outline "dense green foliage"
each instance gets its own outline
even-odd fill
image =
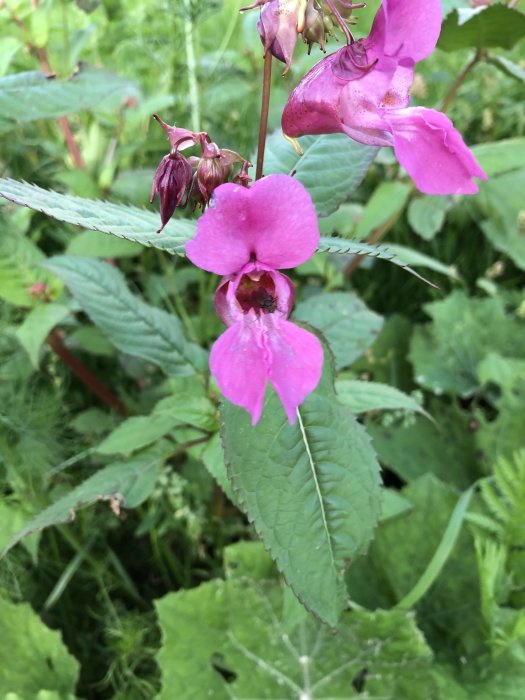
[[[171,123],[208,131],[216,143],[253,159],[257,140],[263,62],[255,12],[239,15],[240,0],[40,0],[5,0],[0,7],[0,551],[0,700],[138,700],[391,698],[395,700],[523,700],[525,693],[525,84],[525,8],[522,1],[475,11],[460,0],[442,0],[445,18],[438,50],[417,67],[414,103],[446,109],[489,176],[477,196],[430,197],[417,192],[388,149],[363,146],[339,135],[303,138],[301,159],[278,131],[286,96],[320,55],[299,47],[287,76],[274,69],[265,173],[294,171],[314,199],[322,238],[316,255],[292,273],[298,291],[294,317],[323,334],[327,359],[319,388],[302,404],[296,424],[290,427],[274,392],[268,393],[262,420],[253,428],[246,413],[222,399],[206,368],[209,348],[223,327],[212,307],[217,278],[187,263],[183,244],[194,235],[197,213],[179,212],[160,235],[157,206],[148,204],[154,170],[167,148],[165,134],[150,117],[156,111]],[[367,33],[378,1],[359,13],[358,33]]]

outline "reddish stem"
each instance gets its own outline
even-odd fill
[[[262,100],[260,122],[258,145],[256,169],[256,173],[255,180],[261,179],[263,173],[264,155],[267,132],[269,107],[271,84],[272,54],[267,50],[264,60],[263,88],[262,93]]]
[[[105,403],[117,412],[120,416],[126,416],[127,412],[124,406],[115,394],[95,376],[91,372],[79,359],[68,350],[64,343],[61,335],[55,327],[49,334],[47,338],[47,342],[52,349],[79,379],[95,394]]]

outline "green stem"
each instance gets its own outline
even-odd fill
[[[449,90],[442,103],[440,109],[442,112],[446,112],[455,98],[458,91],[468,75],[475,66],[481,59],[483,56],[483,52],[481,49],[477,49],[476,53],[469,63],[465,66],[456,79]]]
[[[184,0],[185,17],[184,24],[185,39],[186,59],[188,74],[188,83],[192,130],[197,133],[200,128],[200,118],[199,97],[197,77],[197,67],[195,55],[194,30],[191,9],[191,0]]]
[[[164,274],[168,277],[172,284],[170,286],[176,311],[181,319],[191,340],[195,342],[199,342],[199,338],[193,322],[187,312],[183,301],[179,293],[174,273],[173,265],[167,262],[166,256],[159,251],[158,256]]]

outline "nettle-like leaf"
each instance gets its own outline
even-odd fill
[[[376,382],[340,379],[336,383],[336,389],[339,400],[354,413],[362,413],[381,410],[401,410],[416,413],[420,413],[430,418],[429,414],[425,410],[414,398],[389,385]]]
[[[498,48],[510,49],[521,39],[525,36],[525,16],[522,12],[499,3],[491,6],[455,9],[448,15],[443,23],[437,47],[446,51],[453,51],[469,47],[476,48]]]
[[[53,118],[97,107],[105,102],[109,104],[110,100],[121,104],[126,97],[140,98],[141,94],[137,85],[128,79],[105,70],[81,65],[81,69],[68,80],[62,80],[52,77],[47,77],[41,72],[26,72],[14,74],[0,79],[0,130],[4,131],[15,126],[17,122],[28,122],[38,119]]]
[[[379,516],[381,500],[379,466],[368,436],[347,408],[338,403],[333,385],[333,373],[330,358],[325,351],[324,371],[319,386],[300,406],[294,426],[289,424],[275,391],[268,389],[261,421],[252,427],[250,417],[244,410],[224,401],[221,410],[223,422],[222,437],[229,477],[238,501],[254,525],[287,581],[301,601],[321,619],[334,627],[345,604],[343,573],[353,559],[366,550]]]
[[[399,611],[353,611],[344,614],[336,634],[306,614],[275,578],[269,578],[267,563],[257,567],[256,549],[248,558],[245,545],[240,557],[236,557],[237,547],[228,548],[225,560],[231,573],[226,581],[211,581],[191,590],[169,594],[156,602],[164,644],[157,657],[162,673],[162,690],[157,700],[191,700],[212,697],[218,700],[308,700],[349,700],[353,698],[418,700],[437,697],[431,670],[432,653],[415,624],[413,614]]]
[[[184,255],[184,244],[193,237],[195,232],[195,222],[184,219],[171,219],[161,234],[155,233],[160,225],[159,215],[153,212],[126,205],[78,197],[73,195],[66,195],[44,189],[27,183],[9,179],[0,179],[0,196],[18,204],[43,213],[61,221],[133,241],[145,246],[152,246],[170,253]]]
[[[470,299],[463,292],[455,291],[444,300],[425,305],[425,310],[433,318],[432,323],[416,328],[411,341],[410,358],[414,366],[415,378],[419,384],[437,393],[448,392],[462,396],[469,396],[479,387],[478,364],[490,350],[511,357],[518,357],[522,352],[525,341],[525,329],[506,312],[502,299]]]
[[[59,700],[73,700],[80,664],[70,655],[61,639],[59,632],[49,629],[32,609],[29,604],[14,604],[0,598],[0,617],[1,623],[0,646],[0,698],[20,698],[26,700],[43,697]]]
[[[26,524],[8,543],[0,555],[3,556],[22,539],[28,535],[54,525],[73,522],[77,510],[98,501],[107,501],[116,508],[133,508],[143,503],[152,491],[160,469],[165,460],[173,449],[172,443],[162,440],[127,460],[115,461],[110,465],[102,468],[67,494],[41,512]]]
[[[356,294],[348,292],[334,292],[315,295],[298,304],[294,312],[295,318],[309,323],[325,335],[335,356],[336,369],[340,370],[352,364],[376,339],[383,325],[383,318],[367,308]]]
[[[269,136],[266,143],[264,171],[265,175],[276,173],[293,174],[306,188],[312,197],[318,216],[326,216],[334,211],[358,186],[366,174],[377,154],[379,148],[356,143],[343,134],[305,136],[298,139],[303,155],[299,156],[289,141],[284,138],[280,130]]]
[[[57,274],[65,283],[82,308],[105,335],[120,351],[143,358],[157,365],[167,374],[172,376],[189,375],[206,370],[207,356],[204,350],[186,339],[182,325],[178,318],[146,303],[130,292],[121,273],[108,263],[94,259],[68,256],[56,256],[48,260],[46,267]]]

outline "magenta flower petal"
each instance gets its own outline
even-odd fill
[[[265,349],[255,341],[253,333],[248,324],[239,321],[226,330],[213,345],[210,356],[210,369],[216,380],[222,393],[233,403],[247,410],[252,416],[252,424],[256,424],[261,416],[267,379],[267,371],[265,363]]]
[[[186,244],[187,255],[194,264],[208,271],[223,275],[236,273],[251,260],[272,269],[295,267],[311,257],[319,241],[319,233],[316,214],[311,198],[301,183],[286,175],[271,175],[255,182],[249,189],[230,183],[219,186],[214,192],[212,205],[198,221],[196,237]]]
[[[429,55],[435,48],[441,29],[441,5],[440,1],[418,0],[383,0],[382,4],[377,13],[369,36],[365,41],[372,58],[382,54],[401,58],[410,58],[416,63]]]
[[[419,190],[425,193],[438,195],[453,194],[474,194],[478,192],[477,184],[472,180],[474,176],[486,181],[487,177],[449,118],[440,112],[425,108],[416,107],[398,110],[385,110],[384,117],[390,125],[393,135],[395,152],[399,161],[413,179]]]
[[[316,388],[321,376],[323,361],[323,350],[320,342],[316,336],[291,322],[284,320],[276,320],[276,333],[269,334],[269,344],[272,360],[269,368],[268,377],[282,402],[290,423],[294,423],[298,407],[306,397],[310,393]]]

